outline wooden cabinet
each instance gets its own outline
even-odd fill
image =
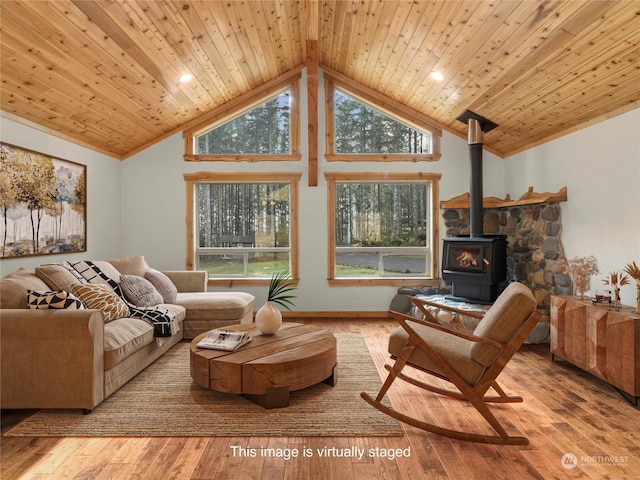
[[[637,406],[640,395],[640,314],[635,313],[633,308],[624,306],[617,311],[606,305],[595,305],[589,300],[580,300],[570,296],[551,296],[551,316],[550,345],[552,354],[565,360],[609,383],[629,396],[634,397],[632,400]]]

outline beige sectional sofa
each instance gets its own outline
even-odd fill
[[[190,339],[205,331],[226,325],[253,322],[254,295],[241,292],[207,292],[207,272],[183,271],[158,272],[149,267],[143,257],[126,257],[93,263],[101,266],[117,281],[120,275],[143,276],[149,271],[175,287],[175,303],[156,305],[175,316],[179,330],[171,336],[155,338],[153,325],[140,318],[119,318],[105,322],[105,315],[102,310],[76,309],[28,308],[27,303],[27,290],[38,292],[70,290],[73,277],[59,265],[50,264],[37,267],[34,272],[22,268],[0,279],[0,335],[1,389],[0,406],[4,409],[63,408],[77,408],[91,410],[182,339]]]

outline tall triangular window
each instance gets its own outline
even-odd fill
[[[255,88],[244,95],[224,104],[202,116],[199,122],[193,124],[184,131],[185,143],[185,161],[301,161],[299,130],[299,85],[300,73],[287,76],[277,83]]]
[[[291,95],[289,89],[252,108],[248,111],[208,130],[196,136],[197,155],[287,155],[291,153]]]
[[[334,95],[335,129],[335,153],[342,154],[431,154],[432,150],[431,134],[412,127],[351,96],[342,90],[336,89]]]
[[[440,159],[440,144],[441,130],[433,125],[429,118],[420,112],[415,111],[388,98],[384,98],[369,89],[360,86],[355,82],[347,82],[339,80],[325,73],[326,119],[326,160],[332,161],[435,161]]]

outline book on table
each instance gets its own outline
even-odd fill
[[[252,339],[247,332],[239,332],[221,329],[213,329],[207,333],[207,334],[196,346],[200,348],[215,349],[228,351],[232,351],[237,349],[244,345]]]

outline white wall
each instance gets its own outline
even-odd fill
[[[466,140],[444,132],[442,140],[442,159],[438,162],[396,162],[392,163],[324,162],[324,115],[320,111],[319,134],[320,142],[318,187],[308,187],[307,155],[307,130],[304,121],[301,130],[302,162],[186,162],[182,160],[184,144],[180,133],[122,162],[122,255],[144,254],[151,266],[164,269],[177,269],[185,267],[186,239],[185,212],[186,190],[183,176],[185,172],[208,171],[230,172],[245,171],[264,171],[303,172],[300,187],[300,279],[295,308],[300,311],[386,311],[397,287],[329,287],[327,280],[327,194],[324,172],[368,171],[379,172],[441,172],[440,199],[447,199],[469,191],[469,171],[468,148]],[[485,152],[485,195],[504,196],[504,160]],[[266,287],[242,287],[256,296],[258,305],[266,299]],[[304,92],[301,101],[301,119],[307,119],[306,96]],[[306,92],[306,78],[303,73],[301,91]],[[319,106],[324,104],[323,93],[325,89],[320,89]]]
[[[41,263],[62,261],[66,259],[109,258],[121,255],[145,255],[152,266],[165,269],[184,268],[186,247],[185,207],[186,193],[183,173],[204,170],[229,171],[302,171],[300,210],[303,221],[300,231],[300,256],[301,278],[297,307],[300,311],[385,310],[396,290],[392,287],[329,287],[327,283],[326,220],[326,185],[322,174],[327,171],[421,171],[442,173],[439,198],[448,199],[469,190],[468,148],[465,140],[444,132],[442,140],[443,157],[439,162],[374,164],[319,161],[319,186],[308,187],[306,160],[291,163],[267,162],[260,163],[184,162],[182,135],[175,135],[122,162],[6,119],[2,117],[0,125],[2,141],[88,165],[88,249],[86,253],[29,257],[1,260],[0,265],[2,276],[21,266],[32,268]],[[484,152],[484,195],[502,197],[507,193],[517,199],[530,185],[538,192],[559,190],[563,185],[568,187],[568,202],[562,202],[563,242],[568,257],[594,254],[598,258],[601,272],[592,285],[597,286],[605,275],[631,261],[640,261],[640,108],[504,160]],[[624,304],[635,304],[635,287],[625,285],[621,290]],[[262,303],[267,288],[248,288]],[[306,128],[302,128],[303,152],[306,152]],[[301,117],[306,119],[306,103],[303,95]],[[323,138],[324,128],[321,120],[319,135]],[[441,222],[440,233],[445,231]]]
[[[119,256],[121,232],[120,223],[121,201],[120,174],[121,161],[26,126],[0,116],[0,139],[4,142],[67,160],[87,165],[87,252],[68,254],[36,256],[13,259],[4,259],[0,261],[0,274],[3,276],[20,267],[24,267],[33,270],[38,264],[59,262],[64,260],[101,259],[111,258]]]
[[[620,270],[632,260],[640,264],[640,108],[508,158],[505,165],[505,188],[515,199],[531,185],[538,192],[555,192],[565,185],[568,190],[568,201],[560,203],[563,228],[562,236],[566,257],[594,255],[598,260],[600,274],[593,277],[591,284],[592,292],[604,285],[602,281],[611,271]],[[624,304],[635,305],[636,290],[633,280],[630,285],[621,288],[621,299]]]

